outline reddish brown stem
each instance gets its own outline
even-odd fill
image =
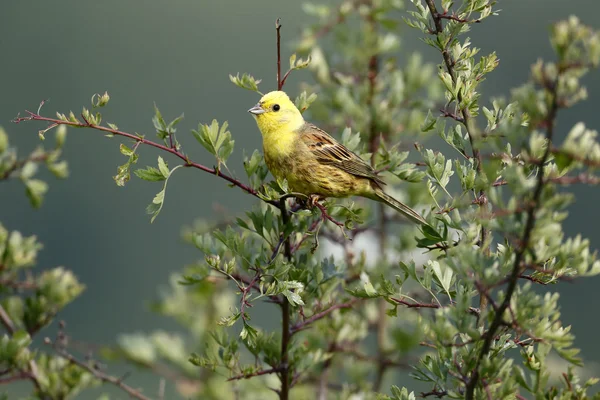
[[[184,161],[184,166],[198,169],[221,178],[240,188],[246,192],[258,198],[259,197],[257,191],[238,180],[214,168],[210,168],[201,164],[192,161],[183,153],[178,150],[127,132],[87,122],[75,122],[46,117],[30,111],[26,111],[30,117],[18,117],[12,122],[19,123],[25,121],[44,121],[58,125],[64,125],[81,128],[89,128],[109,133],[127,138],[139,143],[154,147],[166,152],[170,153]],[[278,206],[278,202],[274,201],[266,201],[267,203]]]
[[[281,90],[283,86],[283,82],[281,79],[281,50],[280,42],[281,38],[280,34],[281,24],[281,19],[277,17],[276,24],[276,31],[277,65],[277,90]],[[284,79],[287,78],[287,73]]]
[[[292,335],[302,330],[307,328],[312,323],[325,317],[335,310],[340,309],[351,308],[353,304],[354,304],[360,300],[356,298],[345,303],[334,305],[323,311],[318,313],[307,319],[292,326],[290,330]]]
[[[227,379],[227,381],[239,380],[244,379],[248,379],[256,376],[269,375],[267,374],[277,373],[281,371],[281,369],[279,368],[270,368],[272,369],[260,370],[256,371],[252,373],[246,374],[237,375]]]

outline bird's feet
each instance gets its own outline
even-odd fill
[[[326,219],[332,222],[339,227],[343,229],[346,225],[336,220],[327,213],[326,207],[319,202],[323,199],[318,195],[313,194],[308,196],[308,198],[306,201],[306,206],[309,208],[313,208],[317,207],[320,210],[322,219]]]
[[[309,195],[307,201],[306,199],[307,207],[313,208],[318,205],[320,200],[321,200],[320,196],[315,194],[310,194],[312,195]]]

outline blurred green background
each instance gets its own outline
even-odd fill
[[[262,91],[275,89],[274,18],[282,17],[285,61],[303,25],[314,22],[302,12],[301,1],[235,0],[206,1],[106,0],[101,2],[24,0],[4,3],[0,8],[0,124],[8,131],[11,142],[23,156],[37,145],[40,123],[13,124],[9,121],[25,109],[35,110],[42,99],[50,99],[41,112],[52,117],[56,111],[80,111],[94,93],[108,92],[112,97],[103,119],[117,124],[122,130],[152,135],[153,103],[157,104],[167,120],[185,112],[185,120],[178,125],[178,137],[191,158],[212,166],[213,160],[188,133],[200,122],[228,120],[237,145],[229,165],[239,178],[245,176],[240,160],[244,149],[248,154],[260,146],[260,134],[246,110],[258,101],[256,94],[238,89],[228,81],[228,73],[248,72],[263,80]],[[150,313],[147,306],[172,274],[202,255],[180,239],[181,227],[198,218],[216,219],[225,214],[242,212],[256,203],[255,199],[227,186],[222,180],[196,170],[181,170],[171,179],[164,209],[153,225],[144,210],[160,187],[133,178],[124,189],[116,186],[112,177],[125,159],[118,151],[119,138],[108,139],[96,132],[70,129],[64,158],[70,163],[71,177],[60,182],[45,174],[51,186],[42,209],[32,211],[19,182],[5,182],[0,185],[0,221],[7,229],[38,235],[45,248],[39,260],[39,267],[67,266],[88,286],[84,294],[58,317],[67,321],[69,334],[82,341],[98,344],[111,343],[119,333],[174,328],[173,324]],[[576,13],[583,22],[599,29],[600,2],[585,0],[526,0],[500,2],[501,14],[473,27],[470,37],[483,54],[497,51],[501,65],[483,85],[483,97],[509,95],[509,89],[527,80],[530,66],[538,57],[551,58],[547,34],[550,23]],[[593,317],[599,301],[597,279],[561,284],[563,320],[572,326],[584,359],[593,369],[600,358],[597,336],[600,321]],[[597,189],[578,185],[574,190],[578,198],[565,225],[568,235],[580,233],[592,240],[592,247],[599,247],[597,206],[600,196]],[[580,119],[593,128],[599,125],[600,72],[595,72],[586,81],[590,93],[588,101],[559,115],[559,131],[562,136]],[[406,27],[399,59],[414,51],[422,52],[427,59],[438,63],[438,54],[418,39],[417,33]],[[127,383],[146,386],[147,393],[155,393],[159,385],[156,378],[134,372]],[[298,83],[311,77],[305,69],[291,75],[286,90],[295,96]],[[155,164],[157,152],[141,147],[140,165]],[[51,336],[56,332],[51,326],[41,334]]]

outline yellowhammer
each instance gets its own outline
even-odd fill
[[[262,134],[265,161],[272,174],[279,179],[286,179],[291,190],[309,196],[317,196],[318,198],[360,196],[379,201],[392,207],[416,223],[427,224],[421,215],[384,192],[381,186],[385,184],[378,176],[376,172],[371,166],[324,131],[304,120],[303,116],[286,94],[280,90],[265,94],[258,103],[248,111],[252,113]]]

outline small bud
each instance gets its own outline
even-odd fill
[[[110,98],[109,94],[105,91],[105,93],[101,96],[100,97],[98,104],[99,107],[102,107],[109,103]]]
[[[76,117],[72,111],[70,111],[69,118],[69,120],[70,122],[79,123],[79,121]]]
[[[92,96],[91,100],[92,106],[93,108],[102,107],[106,105],[110,99],[110,97],[106,91],[105,92],[105,93],[101,95],[96,93]]]

